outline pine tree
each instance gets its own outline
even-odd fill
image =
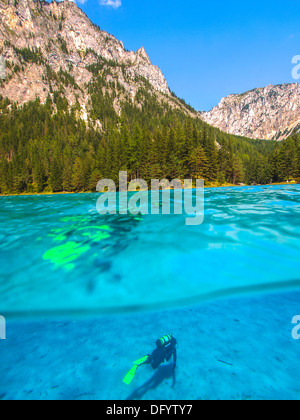
[[[45,187],[46,181],[46,177],[44,168],[41,161],[37,159],[33,170],[33,182],[35,186],[36,192],[39,193],[43,192]]]
[[[204,150],[202,146],[198,146],[196,149],[191,152],[190,156],[189,161],[191,176],[194,179],[208,179],[209,175],[209,166],[208,159]]]
[[[58,192],[62,191],[62,168],[59,162],[58,163],[58,158],[54,158],[50,169],[49,184],[50,187],[52,192]]]

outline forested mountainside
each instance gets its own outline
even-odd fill
[[[300,176],[300,136],[294,136],[281,143],[253,141],[228,135],[211,127],[199,119],[188,117],[184,112],[171,109],[168,104],[161,105],[151,92],[140,89],[139,96],[142,106],[130,102],[124,103],[122,115],[118,116],[111,107],[113,98],[109,97],[103,98],[102,91],[94,87],[95,105],[92,109],[106,119],[106,129],[100,132],[76,117],[76,109],[68,109],[66,103],[57,101],[57,110],[54,114],[54,104],[50,98],[44,106],[39,100],[18,107],[14,104],[8,110],[6,101],[1,100],[1,109],[5,108],[0,117],[1,132],[0,137],[0,190],[1,194],[31,192],[94,191],[98,181],[103,178],[110,178],[118,183],[118,171],[127,169],[130,180],[139,177],[148,180],[155,178],[166,179],[205,178],[207,185],[214,183],[247,183],[268,183]],[[106,104],[102,109],[101,104],[104,99]],[[98,84],[101,76],[97,76]]]

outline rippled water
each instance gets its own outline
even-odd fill
[[[97,195],[88,194],[41,196],[1,197],[0,244],[0,313],[12,316],[110,312],[170,306],[194,302],[221,296],[260,290],[292,289],[300,287],[300,186],[273,186],[266,187],[206,189],[205,194],[205,219],[202,225],[193,227],[185,225],[185,216],[130,216],[100,216],[96,210]]]

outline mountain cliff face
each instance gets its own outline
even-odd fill
[[[140,87],[146,84],[164,100],[170,100],[174,106],[181,107],[180,102],[176,103],[171,95],[166,81],[160,69],[152,64],[144,48],[134,52],[127,51],[122,43],[108,33],[102,31],[92,23],[84,13],[72,2],[66,1],[58,3],[51,3],[29,0],[0,0],[0,54],[6,59],[6,80],[0,83],[0,95],[20,104],[39,98],[43,104],[49,95],[53,97],[55,92],[66,98],[69,104],[80,106],[81,117],[87,118],[88,112],[88,104],[90,96],[89,85],[101,71],[106,82],[110,87],[109,94],[118,86],[118,93],[115,98],[114,107],[116,112],[120,112],[121,104],[125,97],[133,100]]]
[[[112,98],[114,111],[120,116],[125,102],[135,102],[136,106],[143,107],[143,102],[137,100],[140,89],[145,87],[155,95],[157,100],[195,117],[198,115],[171,94],[166,80],[160,69],[152,64],[144,48],[134,52],[125,49],[123,43],[94,25],[84,13],[71,1],[55,2],[49,3],[38,0],[0,0],[0,53],[6,64],[6,80],[0,80],[0,96],[18,104],[22,104],[38,98],[44,104],[49,98],[56,104],[62,100],[67,101],[69,106],[76,108],[79,117],[89,122],[91,115],[92,96],[100,77],[104,98],[107,94]],[[282,140],[300,127],[300,85],[296,83],[276,86],[271,85],[263,89],[258,89],[239,95],[231,95],[223,99],[220,104],[209,112],[199,113],[203,120],[227,133],[257,139],[269,139]],[[93,116],[94,121],[101,128],[102,120]]]
[[[300,85],[296,83],[294,84],[285,84],[276,86],[270,85],[265,88],[253,90],[240,95],[231,95],[222,99],[219,105],[214,108],[209,112],[202,112],[201,117],[208,123],[228,133],[255,139],[278,140],[283,140],[300,127]]]

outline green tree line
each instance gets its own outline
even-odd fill
[[[77,114],[78,106],[70,108],[62,92],[56,92],[43,104],[38,100],[26,104],[20,107],[10,103],[5,99],[0,97],[0,194],[95,191],[97,182],[103,178],[111,178],[118,184],[119,170],[128,171],[129,179],[142,178],[149,182],[152,178],[183,179],[204,179],[208,185],[229,183],[262,184],[285,181],[291,178],[300,177],[300,136],[295,135],[281,143],[250,140],[229,135],[204,123],[200,118],[192,118],[182,111],[172,108],[167,101],[161,102],[147,87],[139,89],[134,102],[124,99],[121,116],[116,113],[113,106],[114,100],[120,87],[112,82],[109,90],[103,91],[104,79],[98,76],[88,88],[91,99],[89,105],[90,113],[94,121],[99,119],[102,124],[102,130],[96,129],[93,123],[89,124],[79,119]]]

